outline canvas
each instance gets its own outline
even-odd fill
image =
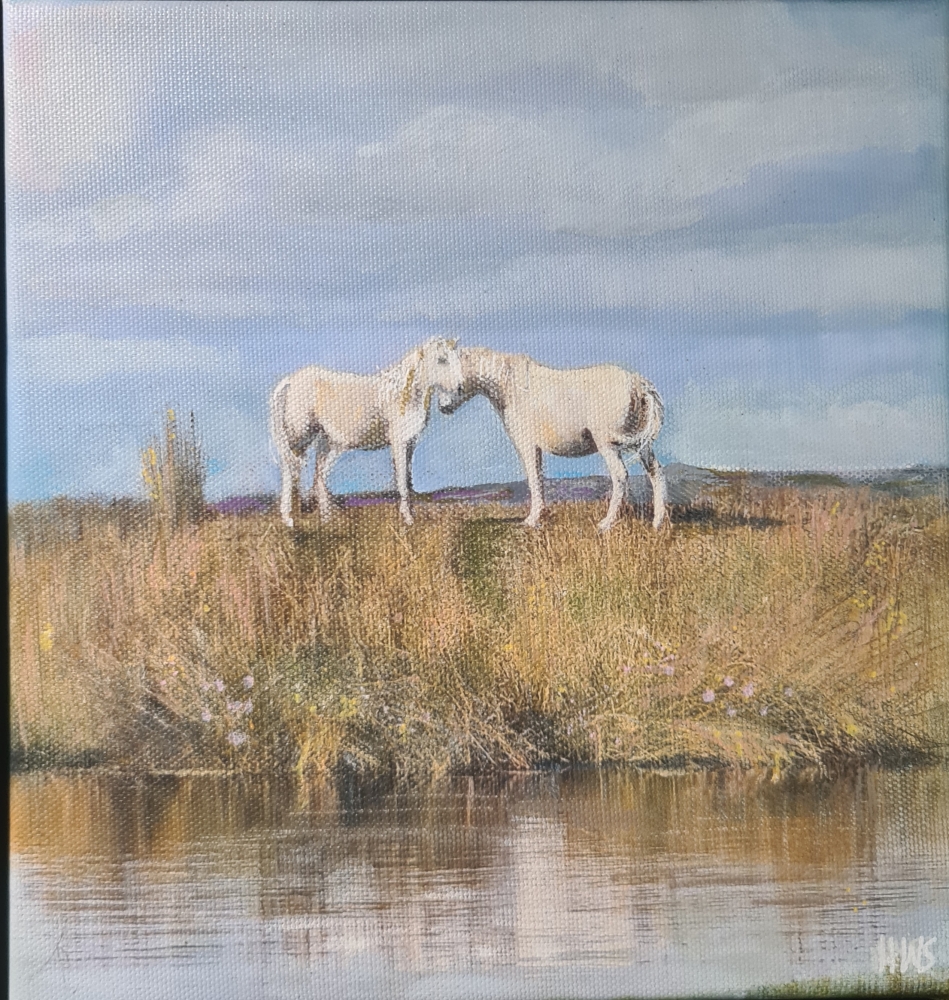
[[[15,999],[229,1000],[763,996],[949,992],[949,417],[947,411],[946,5],[942,3],[270,3],[4,0],[11,777],[10,992]]]

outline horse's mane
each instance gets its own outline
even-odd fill
[[[379,372],[377,378],[380,384],[380,397],[390,401],[398,401],[400,412],[404,413],[411,399],[413,384],[416,380],[416,370],[419,359],[419,348],[414,348],[392,366]]]
[[[507,389],[525,381],[527,370],[530,360],[526,354],[509,354],[482,347],[465,347],[460,350],[465,376],[473,382],[480,389],[495,387]]]

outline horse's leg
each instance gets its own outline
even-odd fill
[[[281,492],[280,511],[281,517],[285,525],[292,528],[294,524],[293,515],[299,512],[299,480],[304,460],[305,452],[299,453],[288,447],[281,449],[280,455],[281,477]]]
[[[528,516],[523,523],[527,527],[537,527],[544,509],[543,484],[543,456],[540,448],[532,444],[515,445],[525,470],[530,496],[530,508]]]
[[[331,447],[326,450],[320,451],[317,456],[315,465],[313,487],[313,494],[316,500],[322,521],[327,521],[331,516],[333,511],[331,494],[328,489],[327,481],[330,470],[341,454],[340,450]]]
[[[650,446],[646,445],[640,451],[640,458],[652,485],[654,507],[653,526],[656,530],[661,527],[666,517],[666,487],[664,473]]]
[[[595,441],[596,445],[606,464],[612,481],[612,493],[607,513],[603,520],[597,524],[598,531],[603,532],[608,530],[615,524],[626,496],[628,481],[628,471],[618,446],[610,442],[603,442]]]
[[[410,439],[404,442],[392,442],[392,453],[395,472],[396,484],[400,499],[399,512],[405,524],[411,526],[414,522],[410,502],[411,480],[411,464],[415,441]]]

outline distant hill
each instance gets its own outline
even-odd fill
[[[728,472],[701,468],[679,463],[670,463],[665,469],[669,503],[676,505],[692,505],[707,491],[740,481],[754,487],[789,487],[806,490],[865,487],[892,495],[913,497],[931,494],[949,495],[949,469],[921,466],[904,469],[876,470],[856,473],[796,472]],[[527,504],[529,497],[526,481],[465,487],[451,487],[419,495],[420,500],[434,502],[495,503],[515,505]],[[545,480],[545,498],[551,502],[597,500],[606,498],[612,489],[608,476],[594,475],[582,477]],[[210,509],[223,514],[249,514],[270,512],[276,509],[277,499],[273,494],[258,494],[250,496],[235,496],[210,504]],[[366,506],[396,502],[398,496],[392,491],[343,495],[339,499],[344,507]],[[627,496],[632,504],[642,504],[651,500],[651,489],[646,475],[630,475]]]

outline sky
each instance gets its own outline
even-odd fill
[[[209,463],[210,498],[275,489],[279,475],[267,437],[266,400],[277,378],[306,363],[365,373],[389,366],[421,339],[444,334],[565,367],[609,361],[644,373],[664,394],[668,419],[656,445],[660,460],[718,468],[848,470],[948,463],[947,348],[946,59],[947,5],[924,3],[321,3],[242,2],[34,3],[4,0],[8,321],[9,497],[17,501],[60,495],[143,495],[139,452],[160,429],[166,407],[193,412]],[[478,398],[449,418],[436,413],[415,454],[417,489],[523,479],[514,451],[488,402]],[[388,451],[345,455],[330,478],[335,491],[384,489],[392,482]],[[548,475],[603,473],[600,458],[547,460]]]

